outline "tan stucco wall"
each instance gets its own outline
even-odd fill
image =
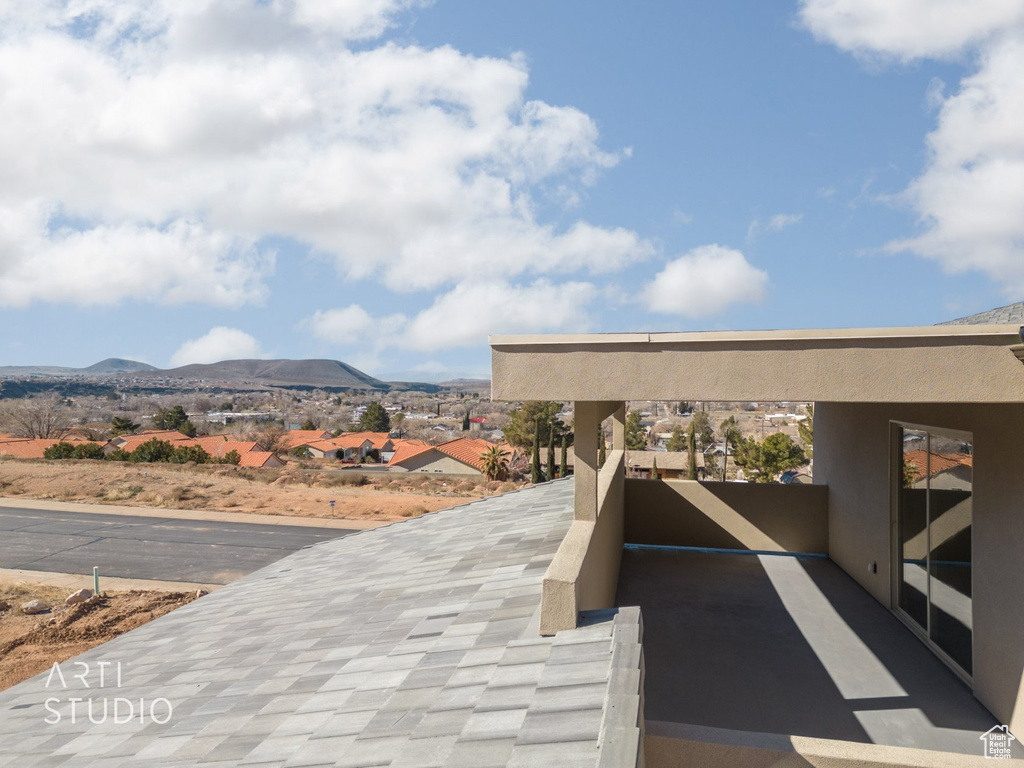
[[[626,543],[817,553],[828,554],[828,489],[822,486],[704,482],[682,480],[662,481],[627,479],[625,485],[625,539]]]
[[[672,334],[641,335],[648,341],[586,342],[586,336],[563,344],[526,340],[522,343],[492,343],[492,397],[497,400],[700,400],[745,401],[782,400],[857,402],[1024,402],[1024,371],[1010,346],[1020,344],[1015,328],[1011,334],[969,336],[865,336],[861,338],[813,337],[791,339],[676,341]],[[908,329],[920,333],[933,329]]]
[[[429,451],[414,456],[398,465],[394,466],[391,470],[460,475],[482,476],[481,472],[451,457],[436,451]]]
[[[543,580],[540,631],[541,635],[552,635],[561,630],[576,628],[579,611],[614,607],[623,545],[624,460],[622,451],[611,451],[598,477],[598,493],[599,509],[596,521],[583,519],[574,520],[546,572]]]
[[[970,432],[974,435],[973,554],[974,691],[981,702],[1015,733],[1024,733],[1024,696],[1021,689],[1024,668],[1024,405],[888,404],[843,404],[822,402],[815,405],[814,482],[829,487],[829,551],[832,558],[882,603],[890,606],[890,420]],[[878,574],[869,573],[869,562],[878,562]]]

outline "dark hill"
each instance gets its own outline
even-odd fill
[[[171,369],[151,372],[157,375],[180,378],[213,380],[229,382],[255,382],[278,385],[304,385],[388,390],[389,385],[342,362],[334,360],[250,360],[225,361],[211,364],[193,364]]]
[[[108,358],[83,369],[79,369],[79,373],[87,375],[114,375],[157,370],[154,366],[141,362],[117,358]]]

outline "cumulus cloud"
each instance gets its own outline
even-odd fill
[[[981,0],[969,3],[928,0],[805,0],[801,13],[802,21],[818,36],[843,49],[907,59],[972,53],[974,69],[948,97],[940,80],[930,83],[925,97],[931,107],[939,107],[937,127],[926,138],[929,154],[926,168],[899,197],[917,214],[922,232],[886,244],[890,252],[908,252],[936,260],[948,272],[980,270],[1002,285],[1009,298],[1018,298],[1024,287],[1021,266],[1024,258],[1024,134],[1019,127],[1024,124],[1024,5],[1016,0]]]
[[[740,251],[717,245],[706,245],[694,249],[667,264],[643,290],[638,298],[652,311],[692,318],[704,317],[718,313],[733,305],[760,301],[764,296],[768,277],[767,273],[751,265]]]
[[[377,347],[427,352],[451,348],[485,345],[488,334],[536,333],[558,331],[586,331],[593,324],[588,308],[598,292],[593,284],[585,282],[552,283],[543,278],[530,284],[518,285],[501,280],[465,281],[436,299],[431,306],[410,317],[399,314],[374,318],[359,304],[317,312],[300,323],[319,338],[341,346],[354,346],[364,342],[371,333]]]
[[[474,57],[446,46],[432,49],[375,40],[418,0],[274,0],[251,2],[89,0],[0,3],[0,164],[0,237],[8,237],[0,256],[0,305],[37,300],[97,302],[77,286],[74,272],[51,271],[38,253],[105,253],[100,275],[132,274],[137,261],[163,265],[182,226],[204,233],[204,246],[192,248],[188,269],[161,268],[163,287],[154,294],[128,280],[104,302],[135,296],[232,304],[260,301],[273,260],[257,252],[264,236],[292,238],[333,262],[342,277],[376,280],[397,291],[444,289],[482,272],[504,280],[619,269],[654,253],[653,246],[634,231],[571,220],[563,228],[541,220],[538,190],[559,190],[554,197],[572,206],[601,173],[628,154],[600,149],[595,121],[576,108],[527,99],[528,74],[523,57]]]
[[[172,356],[170,362],[172,368],[190,364],[214,363],[226,360],[251,359],[264,357],[260,344],[254,337],[236,328],[219,326],[213,328],[204,336],[184,342]]]
[[[925,57],[947,57],[959,53],[967,46],[980,43],[1007,28],[1024,23],[1024,5],[1016,0],[878,0],[801,0],[800,20],[817,38],[834,44],[843,50],[906,60]]]

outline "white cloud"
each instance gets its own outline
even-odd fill
[[[1016,300],[1024,289],[1024,214],[1024,69],[1024,5],[1018,0],[980,0],[968,3],[951,0],[805,0],[801,14],[804,22],[817,36],[843,49],[903,59],[946,56],[960,52],[976,52],[975,70],[947,97],[942,81],[932,80],[924,97],[930,108],[939,107],[937,127],[926,137],[930,156],[926,167],[899,198],[916,212],[922,233],[887,243],[890,252],[909,252],[935,260],[950,272],[980,270],[1002,286],[1007,296]]]
[[[752,266],[740,251],[717,245],[706,245],[694,249],[667,264],[643,290],[638,299],[646,303],[651,311],[694,318],[716,314],[735,304],[757,302],[763,298],[768,278],[767,273]]]
[[[803,218],[803,213],[796,214],[777,214],[770,217],[767,225],[769,230],[776,231],[780,231],[789,226],[799,223]]]
[[[26,3],[0,2],[0,168],[0,222],[13,221],[0,262],[0,306],[45,300],[93,303],[71,273],[50,270],[38,253],[63,252],[71,241],[99,243],[89,253],[104,252],[102,275],[131,274],[140,256],[165,274],[159,291],[128,280],[104,302],[190,294],[196,301],[235,304],[261,300],[271,261],[256,255],[255,246],[264,235],[292,237],[333,261],[343,276],[378,280],[394,290],[429,290],[456,285],[475,273],[512,281],[573,272],[609,272],[650,256],[655,248],[633,231],[576,221],[560,228],[539,219],[537,198],[573,206],[602,172],[628,154],[602,151],[593,119],[576,109],[526,99],[528,76],[523,58],[473,57],[453,49],[370,42],[417,0],[275,0],[253,2],[87,0]],[[187,270],[175,270],[163,241],[184,221],[210,241],[193,255]],[[63,232],[63,220],[74,221],[77,239]],[[36,201],[33,215],[25,214],[25,201]]]
[[[318,338],[339,346],[355,346],[366,342],[368,338],[389,337],[398,331],[407,320],[403,315],[397,314],[379,318],[374,318],[361,306],[353,304],[347,307],[318,311],[300,323],[300,327],[309,329]]]
[[[300,323],[319,338],[340,346],[357,346],[371,339],[377,348],[394,348],[417,351],[433,351],[461,347],[485,345],[488,334],[534,333],[558,331],[586,331],[592,324],[588,307],[598,294],[593,284],[583,282],[553,283],[541,278],[530,285],[514,285],[502,280],[466,281],[438,297],[432,305],[410,318],[400,314],[374,318],[360,305],[317,312]]]
[[[213,328],[202,337],[184,342],[171,358],[170,365],[176,367],[191,364],[214,363],[226,360],[251,359],[264,357],[259,342],[252,336],[238,329],[219,326]]]
[[[925,57],[947,57],[958,53],[968,46],[981,43],[1008,27],[1024,22],[1024,5],[1017,0],[865,0],[801,0],[800,20],[818,39],[830,42],[843,50],[906,60]]]
[[[468,282],[457,285],[453,290],[437,299],[432,306],[416,315],[404,331],[400,346],[420,351],[427,351],[448,348],[486,345],[487,334],[537,333],[556,331],[585,331],[592,324],[587,307],[597,294],[593,284],[582,282],[554,284],[542,279],[528,285],[512,285],[504,281]]]
[[[194,221],[176,220],[158,228],[129,223],[99,225],[83,230],[68,226],[55,226],[50,212],[38,200],[23,204],[0,208],[0,306],[24,307],[36,302],[65,302],[83,305],[111,305],[130,298],[173,305],[194,302],[231,307],[262,301],[266,292],[261,278],[273,268],[274,254],[258,250],[250,238],[212,229]]]

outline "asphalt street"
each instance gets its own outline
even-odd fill
[[[101,576],[226,584],[304,547],[354,532],[349,530],[278,525],[220,522],[15,508],[0,508],[0,568],[19,569],[90,575],[94,566],[99,566]]]

